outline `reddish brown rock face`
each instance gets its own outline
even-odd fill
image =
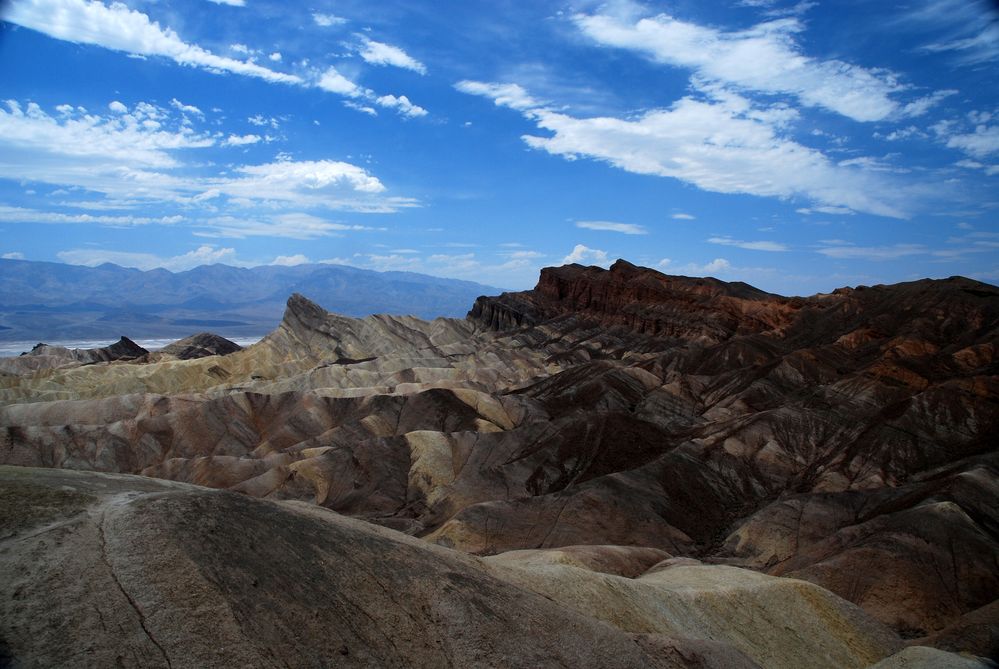
[[[291,300],[282,326],[262,343],[231,355],[184,362],[87,367],[2,379],[10,405],[0,409],[0,463],[131,472],[231,489],[258,497],[307,500],[476,554],[582,545],[633,546],[810,580],[848,598],[906,636],[938,639],[989,654],[980,618],[999,597],[999,359],[999,288],[962,278],[850,289],[804,298],[779,297],[739,283],[665,275],[620,261],[609,270],[571,266],[543,269],[537,289],[477,299],[466,321],[334,317],[298,295]]]

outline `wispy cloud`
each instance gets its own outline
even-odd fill
[[[467,80],[456,83],[455,88],[463,93],[485,97],[492,99],[497,106],[502,106],[521,111],[526,111],[541,107],[542,103],[529,95],[525,89],[517,84],[483,82]]]
[[[111,227],[129,227],[149,225],[173,225],[183,222],[185,218],[179,215],[154,217],[131,215],[107,215],[75,214],[60,212],[36,210],[25,208],[0,205],[0,222],[42,224],[66,224],[99,225]]]
[[[147,15],[117,2],[108,6],[97,0],[20,0],[10,4],[3,16],[4,20],[38,31],[55,38],[77,43],[90,44],[135,55],[166,57],[182,65],[196,67],[212,73],[230,73],[259,79],[267,82],[312,87],[351,97],[361,97],[395,110],[404,117],[426,116],[426,110],[408,100],[407,96],[382,95],[358,86],[339,75],[332,66],[317,76],[310,70],[302,75],[278,71],[258,64],[253,60],[258,52],[242,44],[231,44],[231,52],[249,56],[244,60],[218,55],[197,45],[184,41],[173,29],[162,26]],[[370,41],[370,50],[366,45],[360,54],[378,64],[390,64],[419,71],[424,66],[395,47]],[[336,23],[331,15],[314,14],[313,18],[319,25],[332,25]],[[279,53],[268,58],[275,63],[282,61]]]
[[[185,104],[176,98],[172,98],[170,102],[170,106],[184,114],[189,114],[204,118],[204,114],[201,109],[193,105]]]
[[[39,156],[51,153],[60,154],[68,158],[95,158],[138,166],[163,168],[174,167],[178,164],[171,152],[180,149],[204,148],[216,143],[209,133],[199,133],[182,124],[166,125],[168,111],[147,103],[138,103],[131,112],[121,102],[115,101],[109,105],[112,115],[104,116],[89,113],[63,112],[58,119],[46,113],[35,103],[29,103],[24,107],[16,101],[6,100],[7,112],[0,108],[0,144],[6,145],[9,151],[34,153]],[[11,162],[17,158],[16,153],[0,163],[0,174],[12,168]],[[3,174],[9,178],[20,178],[14,175]],[[52,168],[45,164],[41,170]],[[9,165],[5,171],[3,163]],[[19,175],[28,178],[32,175]]]
[[[414,118],[428,115],[427,110],[411,102],[406,96],[380,95],[369,89],[359,85],[349,79],[339,72],[334,66],[327,68],[319,80],[317,85],[322,89],[354,99],[366,101],[384,108],[394,109],[401,115],[405,117]],[[346,101],[347,106],[362,112],[374,115],[378,113],[369,106]]]
[[[899,243],[891,245],[875,246],[861,246],[847,245],[829,246],[818,249],[818,253],[831,258],[846,260],[861,259],[859,260],[881,261],[894,260],[904,257],[925,254],[929,251],[924,245],[918,244]]]
[[[632,224],[603,221],[579,221],[575,223],[576,227],[593,230],[615,232],[630,235],[644,235],[649,233],[643,226]]]
[[[783,252],[789,250],[785,244],[771,241],[745,241],[739,240],[726,236],[715,236],[707,239],[707,243],[729,246],[750,250],[773,252]]]
[[[817,213],[832,215],[853,215],[855,212],[851,209],[847,207],[827,206],[816,206],[818,207],[804,208],[800,208],[795,211],[798,213],[804,215],[811,215]]]
[[[999,124],[989,124],[993,119],[993,114],[986,112],[971,112],[972,129],[968,130],[966,126],[961,125],[956,122],[942,122],[934,125],[932,129],[936,132],[937,136],[944,140],[948,147],[960,150],[973,157],[981,159],[999,153]]]
[[[362,59],[371,64],[383,66],[391,66],[410,70],[424,75],[428,72],[424,64],[412,57],[399,47],[392,45],[372,40],[362,35],[357,35],[361,41],[361,48],[359,53]]]
[[[922,50],[933,53],[948,53],[953,55],[958,64],[978,65],[999,60],[999,15],[994,3],[984,0],[921,0],[911,7],[907,19],[908,24],[934,36],[932,40],[921,46]]]
[[[655,62],[691,70],[703,79],[762,93],[795,95],[803,105],[821,107],[859,121],[877,121],[887,118],[900,107],[892,97],[904,90],[893,74],[833,59],[821,60],[804,55],[794,38],[805,27],[797,18],[786,18],[763,23],[746,30],[729,32],[677,19],[666,14],[636,19],[623,19],[615,14],[575,14],[573,21],[583,33],[600,45],[624,49],[643,54]]]
[[[19,0],[9,4],[3,16],[4,20],[41,32],[55,38],[78,43],[97,45],[110,49],[145,56],[160,56],[169,58],[180,64],[218,72],[228,72],[278,83],[299,84],[305,83],[299,76],[275,71],[251,62],[219,56],[199,46],[186,42],[172,29],[162,27],[143,13],[116,2],[109,6],[94,0]]]
[[[891,217],[905,218],[916,199],[914,191],[863,164],[837,164],[822,153],[783,136],[781,130],[789,110],[781,106],[760,108],[741,96],[711,88],[706,90],[707,100],[684,97],[667,108],[650,111],[634,118],[579,118],[547,108],[526,106],[535,100],[522,89],[511,89],[508,85],[461,81],[459,90],[493,99],[495,103],[517,109],[551,136],[526,135],[522,138],[531,147],[572,160],[581,157],[596,158],[628,172],[676,178],[708,191],[783,198],[804,197],[819,206],[833,206]]]
[[[340,223],[307,213],[295,212],[282,214],[247,216],[222,216],[205,219],[197,223],[196,236],[218,238],[244,239],[252,237],[271,237],[304,240],[310,240],[333,236],[340,236],[349,232],[362,232],[383,231],[385,228],[375,228],[361,225]]]
[[[270,264],[274,266],[296,266],[310,263],[310,259],[303,254],[286,255],[278,255]]]
[[[312,17],[315,24],[321,27],[327,27],[343,25],[349,22],[347,19],[339,16],[323,13],[313,13]]]
[[[191,166],[181,159],[182,151],[203,150],[220,145],[215,135],[196,130],[190,117],[177,118],[179,112],[140,102],[98,115],[75,107],[61,108],[54,117],[33,102],[24,106],[8,100],[8,110],[0,109],[0,178],[82,188],[97,196],[64,203],[68,207],[86,208],[94,213],[48,212],[47,219],[39,213],[5,208],[7,220],[66,223],[112,226],[178,223],[178,218],[134,214],[154,202],[158,211],[172,206],[192,228],[206,218],[231,217],[235,220],[246,219],[245,211],[253,211],[255,220],[261,210],[272,216],[306,210],[318,214],[331,211],[388,212],[418,205],[414,200],[387,194],[387,187],[365,168],[339,160],[296,161],[284,158],[264,163],[218,167],[211,173],[211,162]],[[270,224],[252,226],[252,234],[301,235],[316,228]],[[263,141],[256,135],[230,135],[222,144],[239,146]],[[320,233],[342,232],[337,223],[327,223]],[[117,210],[114,215],[99,213],[101,209]]]
[[[263,138],[257,134],[238,135],[230,134],[223,143],[225,146],[242,146],[255,144],[261,142]]]
[[[162,268],[174,271],[185,271],[204,264],[223,263],[233,265],[244,264],[237,261],[235,248],[220,248],[210,245],[203,245],[182,255],[164,257],[149,253],[136,253],[94,249],[75,249],[58,252],[56,257],[69,264],[95,266],[105,263],[112,263],[122,266],[146,270]]]

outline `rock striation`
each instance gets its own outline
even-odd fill
[[[331,314],[297,293],[290,298],[281,325],[258,344],[228,355],[135,364],[107,363],[0,376],[0,463],[131,473],[224,489],[274,501],[308,502],[422,538],[424,542],[489,557],[496,569],[515,570],[519,585],[559,599],[525,574],[575,569],[600,576],[644,580],[652,561],[679,560],[688,567],[813,583],[851,602],[909,641],[948,650],[996,656],[993,616],[999,593],[999,359],[999,288],[960,277],[845,289],[804,298],[774,296],[744,284],[665,275],[618,260],[609,270],[575,265],[544,269],[535,290],[478,298],[466,319],[424,319],[381,315],[357,319]],[[607,619],[593,609],[597,600],[561,602],[582,615]],[[677,630],[638,627],[628,633],[673,634]],[[734,645],[753,662],[771,662]],[[646,595],[626,596],[629,607]]]

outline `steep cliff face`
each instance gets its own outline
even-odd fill
[[[999,519],[994,508],[999,478],[999,288],[962,278],[847,289],[805,298],[788,298],[717,280],[669,276],[620,261],[609,269],[574,266],[545,269],[535,290],[478,299],[465,320],[374,316],[358,320],[330,314],[300,295],[291,297],[282,325],[259,344],[228,356],[146,365],[97,365],[0,379],[9,404],[0,409],[0,462],[130,472],[230,489],[262,498],[306,500],[469,552],[488,554],[579,545],[632,546],[810,580],[857,604],[908,637],[928,637],[986,654],[980,618],[999,597]]]

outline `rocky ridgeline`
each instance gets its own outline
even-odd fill
[[[999,608],[999,457],[994,436],[999,433],[999,288],[961,278],[849,289],[807,298],[777,297],[743,284],[665,275],[620,261],[608,270],[575,266],[544,269],[536,290],[479,298],[465,320],[378,316],[356,319],[330,314],[300,295],[292,296],[280,327],[258,344],[222,357],[87,365],[0,376],[0,463],[132,473],[234,491],[280,503],[308,502],[420,538],[424,543],[487,556],[515,587],[542,594],[566,609],[635,634],[654,633],[664,637],[637,640],[643,651],[681,659],[660,666],[738,666],[734,651],[763,666],[796,666],[729,632],[760,614],[743,601],[717,600],[732,615],[687,626],[653,615],[672,606],[669,593],[651,583],[655,562],[695,569],[698,592],[736,592],[762,575],[801,578],[859,606],[895,639],[860,658],[829,655],[828,666],[862,666],[897,650],[900,640],[995,656]],[[912,649],[899,662],[943,663],[938,651]],[[720,639],[721,646],[681,646],[703,638]],[[786,605],[816,626],[815,611]],[[791,634],[776,633],[772,644],[794,646]]]

